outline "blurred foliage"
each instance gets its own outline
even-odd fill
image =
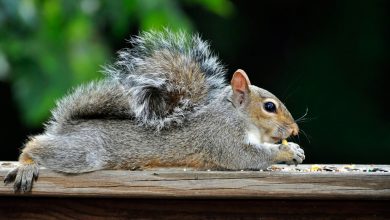
[[[230,15],[233,11],[233,5],[227,0],[185,0],[181,1],[167,0],[128,0],[122,1],[100,0],[0,0],[0,80],[11,82],[14,97],[20,107],[23,119],[28,126],[39,126],[49,115],[49,111],[54,105],[55,100],[63,95],[72,87],[86,81],[101,77],[99,71],[103,65],[111,61],[114,52],[107,41],[112,40],[122,42],[131,29],[147,30],[168,27],[174,30],[180,29],[190,31],[194,29],[192,22],[180,7],[183,5],[194,4],[202,7],[207,11],[222,17]]]
[[[386,101],[390,99],[387,76],[389,71],[389,3],[384,0],[362,1],[343,0],[339,1],[249,1],[227,0],[71,0],[0,0],[0,88],[9,94],[4,95],[10,104],[9,96],[13,95],[23,117],[22,121],[30,126],[28,131],[24,132],[13,122],[19,122],[18,111],[13,114],[14,106],[4,107],[2,95],[0,110],[7,109],[7,113],[0,115],[9,120],[2,120],[3,127],[12,131],[0,134],[11,136],[20,133],[19,139],[4,145],[9,148],[0,148],[0,156],[6,155],[1,150],[13,150],[14,156],[7,159],[15,159],[25,136],[35,128],[42,128],[41,123],[47,119],[56,99],[62,96],[71,88],[83,82],[101,77],[99,66],[113,62],[115,51],[126,45],[125,39],[139,30],[158,29],[166,26],[172,29],[182,29],[201,33],[204,39],[210,40],[213,50],[217,52],[231,73],[238,68],[245,69],[254,84],[271,91],[285,102],[293,116],[298,117],[309,107],[309,120],[299,126],[308,133],[310,144],[303,134],[298,141],[307,153],[307,162],[324,163],[389,163],[390,144],[390,107]],[[13,92],[8,92],[11,84]]]

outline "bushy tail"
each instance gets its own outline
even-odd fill
[[[135,118],[140,124],[159,129],[175,124],[181,124],[189,113],[193,112],[199,106],[203,106],[215,96],[225,85],[225,70],[216,56],[211,53],[208,43],[201,40],[198,35],[191,36],[183,32],[175,33],[166,30],[162,32],[144,32],[130,40],[133,46],[133,49],[126,49],[119,51],[119,57],[117,61],[114,65],[106,67],[105,71],[111,78],[118,79],[124,87],[131,99],[131,108]]]
[[[52,112],[52,117],[51,122],[62,124],[78,119],[107,118],[119,118],[123,119],[132,117],[131,111],[129,107],[129,99],[125,95],[123,87],[117,82],[113,80],[101,80],[103,81],[92,82],[86,85],[83,85],[77,88],[69,95],[63,98],[57,102],[57,107]]]

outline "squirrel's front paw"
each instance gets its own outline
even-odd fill
[[[292,142],[288,142],[288,145],[284,145],[282,144],[279,146],[279,150],[277,155],[275,159],[276,162],[284,162],[289,165],[294,164],[296,165],[302,163],[302,162],[305,158],[304,152],[302,148],[297,144]]]

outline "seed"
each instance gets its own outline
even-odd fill
[[[318,165],[315,164],[311,166],[310,171],[315,172],[316,171],[320,171],[323,169]]]

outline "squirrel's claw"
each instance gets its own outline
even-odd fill
[[[292,162],[293,161],[295,165],[300,164],[302,163],[305,158],[304,152],[302,148],[297,144],[290,142],[288,144],[293,152],[293,158]]]
[[[7,173],[4,179],[4,181],[5,185],[9,184],[13,182],[14,182],[15,179],[18,171],[18,167],[14,169]]]
[[[6,185],[10,183],[14,182],[14,187],[13,185],[14,192],[23,192],[21,193],[29,192],[31,191],[33,184],[33,182],[37,180],[39,173],[39,169],[37,165],[35,164],[30,164],[28,165],[22,165],[10,171],[6,176],[4,180],[4,182]]]
[[[298,144],[292,142],[288,142],[288,144],[286,145],[284,144],[280,145],[279,149],[285,153],[280,154],[285,156],[284,157],[282,160],[283,161],[287,164],[289,165],[296,164],[294,165],[301,164],[305,158],[304,151]]]

